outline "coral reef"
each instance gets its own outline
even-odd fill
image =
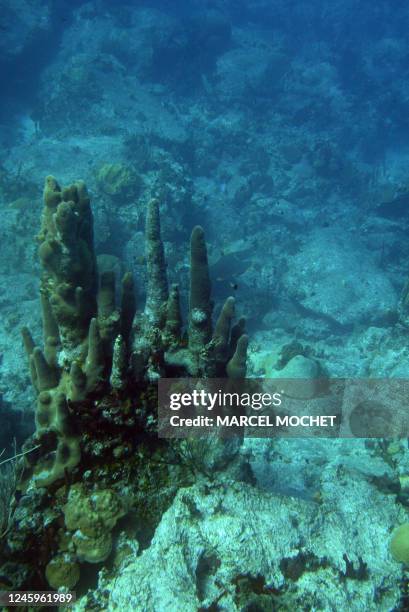
[[[13,586],[75,586],[79,597],[103,564],[97,604],[90,595],[84,609],[108,609],[109,590],[119,606],[128,580],[136,586],[129,606],[134,610],[143,598],[155,608],[241,609],[396,609],[409,607],[405,563],[393,559],[389,543],[395,527],[409,522],[409,453],[407,444],[352,440],[338,448],[334,441],[244,440],[233,462],[234,444],[220,447],[208,437],[169,444],[155,438],[155,380],[162,375],[242,375],[247,338],[232,359],[240,324],[228,336],[235,296],[248,316],[252,337],[247,366],[251,376],[308,378],[302,394],[316,395],[320,377],[409,378],[409,284],[399,296],[409,268],[409,198],[407,130],[409,87],[406,35],[409,19],[406,3],[336,0],[330,3],[253,0],[212,0],[208,2],[137,2],[4,0],[1,5],[0,204],[2,211],[0,273],[0,384],[3,446],[11,453],[36,429],[25,447],[24,471],[6,538],[0,541],[1,577]],[[49,171],[65,185],[81,175],[93,194],[94,240],[86,233],[86,194],[79,184],[72,194],[56,193],[50,180],[39,245],[44,262],[39,262],[31,235],[40,214],[39,185]],[[232,467],[252,450],[248,461],[258,485],[272,492],[264,507],[258,491],[240,485],[228,502],[219,483],[233,478]],[[205,224],[214,311],[212,307],[202,233],[196,229],[192,241],[192,264],[200,290],[192,281],[191,310],[187,311],[185,231],[198,224]],[[159,198],[165,261],[153,208],[147,250],[144,254],[144,210],[152,194]],[[10,496],[14,494],[14,464],[6,463],[0,493],[7,523]],[[186,496],[191,513],[184,513],[178,489],[204,477],[214,480]],[[104,497],[122,502],[116,522],[108,521],[98,505]],[[25,324],[25,343],[30,357],[34,394],[19,334]],[[43,345],[38,290],[39,266],[42,271]],[[69,517],[73,498],[78,501],[78,530]],[[116,582],[129,562],[137,564],[124,581]],[[256,527],[247,541],[240,538],[252,520]],[[224,302],[223,315],[214,327],[212,317]],[[238,539],[241,551],[226,550]],[[123,566],[117,560],[129,551]],[[265,507],[263,524],[256,522]],[[383,447],[382,461],[374,461]]]
[[[213,328],[207,251],[202,227],[195,227],[191,235],[189,312],[187,319],[187,332],[183,331],[178,286],[168,287],[164,249],[160,228],[159,201],[153,200],[147,205],[146,228],[146,253],[147,273],[146,304],[143,311],[137,311],[132,274],[127,272],[122,280],[120,306],[116,304],[116,278],[113,270],[98,272],[93,240],[93,217],[85,184],[80,181],[62,189],[54,177],[48,176],[45,183],[42,222],[39,236],[39,256],[42,266],[41,291],[44,349],[36,345],[28,329],[23,328],[23,341],[29,360],[32,383],[37,394],[36,431],[25,443],[22,462],[21,497],[7,543],[12,559],[40,557],[40,585],[46,579],[51,587],[72,587],[80,577],[80,563],[97,564],[105,561],[112,551],[114,530],[119,520],[131,510],[141,492],[159,459],[166,465],[166,455],[175,451],[157,439],[155,432],[156,382],[161,376],[224,376],[236,378],[245,376],[247,342],[243,319],[233,326],[234,298],[227,299]],[[157,506],[166,503],[156,489]],[[168,478],[165,467],[156,483]],[[27,510],[34,517],[27,521]],[[238,452],[236,445],[230,459]],[[155,456],[155,466],[148,463]]]
[[[138,196],[140,192],[142,183],[141,178],[132,167],[119,163],[105,163],[98,170],[96,178],[99,187],[104,194],[111,196],[114,200],[120,204],[129,201],[135,200]]]

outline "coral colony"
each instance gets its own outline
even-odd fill
[[[93,240],[93,216],[85,183],[79,181],[62,189],[54,177],[48,176],[45,183],[41,229],[38,238],[42,270],[40,290],[43,326],[43,349],[36,345],[28,329],[23,329],[24,344],[28,356],[32,383],[37,395],[36,431],[24,446],[24,456],[20,498],[8,539],[13,561],[21,575],[34,580],[29,560],[36,559],[36,585],[73,588],[79,579],[81,565],[101,563],[111,554],[112,532],[119,520],[132,510],[134,500],[129,476],[145,460],[144,477],[151,461],[165,460],[169,450],[161,447],[155,435],[155,383],[160,376],[241,377],[245,376],[247,341],[243,319],[233,326],[234,298],[227,299],[213,327],[211,291],[204,231],[198,226],[193,229],[190,244],[190,283],[187,328],[184,332],[177,284],[168,289],[164,251],[160,230],[159,201],[149,201],[146,217],[146,252],[147,274],[146,303],[143,312],[137,309],[132,273],[126,273],[121,282],[119,306],[116,302],[116,280],[113,270],[99,275]]]

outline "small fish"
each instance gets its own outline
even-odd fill
[[[231,289],[236,290],[238,289],[238,284],[232,281],[230,281],[229,280],[228,285]],[[222,277],[218,277],[214,280],[216,280],[216,282],[220,282],[224,283],[227,282],[227,279]]]
[[[24,197],[21,197],[8,204],[9,207],[15,210],[26,210],[28,207],[30,203],[28,199]]]

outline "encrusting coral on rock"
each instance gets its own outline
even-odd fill
[[[43,349],[37,346],[28,329],[23,329],[23,339],[29,361],[32,382],[37,395],[36,430],[22,450],[35,449],[24,455],[20,487],[21,495],[7,542],[10,557],[20,570],[15,573],[13,588],[23,588],[25,581],[15,578],[24,564],[25,575],[34,576],[29,559],[35,559],[37,587],[43,585],[71,587],[80,578],[80,563],[101,563],[111,554],[112,532],[122,517],[135,510],[135,500],[155,506],[158,517],[164,508],[166,495],[161,498],[161,484],[174,492],[177,483],[170,483],[166,459],[169,446],[156,437],[157,380],[161,377],[223,377],[240,378],[245,375],[247,341],[243,319],[233,326],[234,298],[228,297],[213,328],[211,292],[206,246],[202,228],[196,226],[191,234],[189,308],[186,333],[183,331],[178,285],[168,286],[164,249],[160,229],[159,202],[153,199],[147,206],[146,227],[146,250],[147,272],[146,303],[143,311],[137,311],[132,274],[127,272],[122,280],[118,306],[115,273],[108,270],[99,275],[93,241],[93,218],[88,193],[82,181],[62,189],[54,177],[48,176],[45,183],[42,222],[38,240],[42,271],[40,292],[43,324]],[[139,517],[144,513],[139,507],[135,514]],[[149,500],[142,498],[147,490],[150,496]]]

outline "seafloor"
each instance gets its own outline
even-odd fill
[[[64,186],[80,178],[86,182],[93,202],[95,251],[119,271],[133,270],[137,279],[138,302],[142,303],[146,277],[143,234],[146,205],[152,194],[160,195],[162,229],[170,281],[181,283],[182,302],[186,302],[188,260],[186,246],[193,225],[205,228],[215,307],[233,293],[239,315],[246,316],[249,335],[248,376],[275,377],[281,365],[301,355],[290,373],[303,377],[402,378],[409,377],[409,312],[404,289],[409,274],[409,159],[408,10],[405,3],[336,0],[330,3],[247,1],[115,3],[100,0],[62,4],[35,0],[3,0],[1,17],[0,198],[2,213],[0,263],[0,379],[2,419],[0,449],[16,438],[18,447],[32,430],[35,400],[19,330],[26,325],[38,341],[42,334],[36,235],[40,226],[44,177],[53,174]],[[389,551],[392,529],[409,521],[409,453],[407,440],[334,440],[310,439],[245,439],[240,452],[252,469],[253,479],[244,483],[222,472],[209,481],[203,474],[165,496],[160,513],[150,518],[149,537],[138,537],[145,524],[127,531],[125,518],[114,533],[114,548],[107,562],[93,564],[79,559],[82,573],[75,610],[110,610],[151,612],[307,610],[406,610],[406,569]],[[0,581],[9,571],[3,564]]]

